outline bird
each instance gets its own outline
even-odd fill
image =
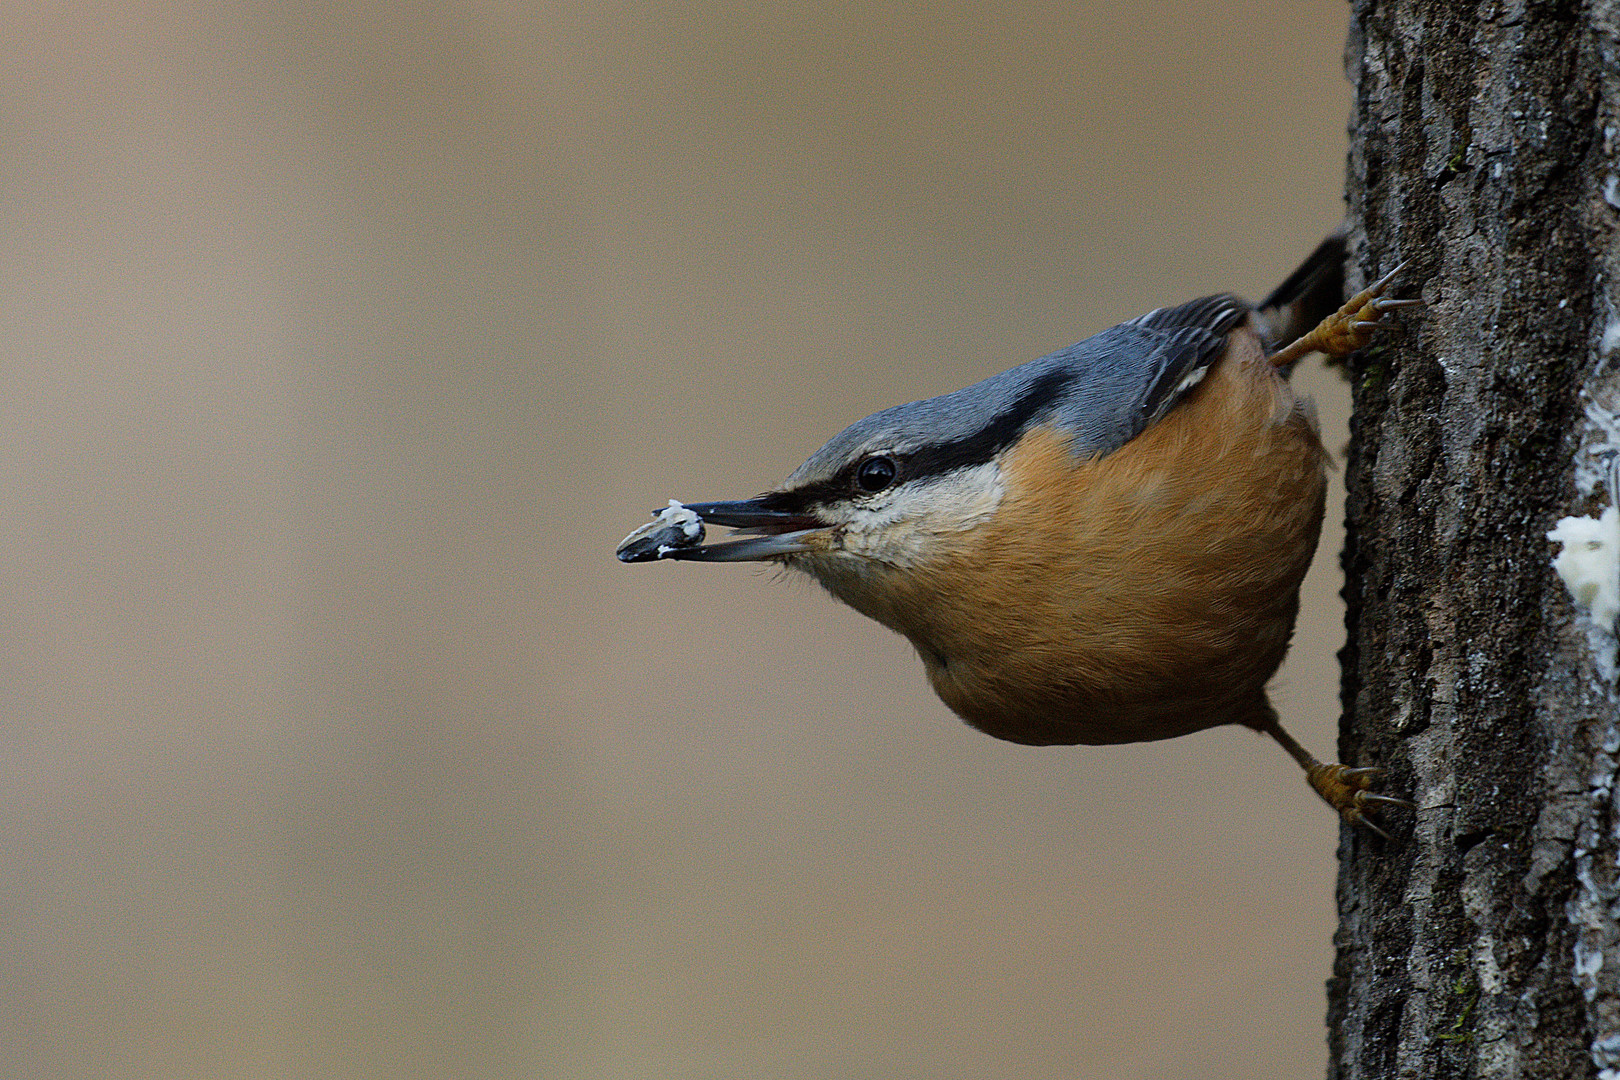
[[[1314,351],[1341,358],[1368,345],[1393,312],[1422,302],[1385,296],[1403,263],[1342,304],[1346,245],[1342,229],[1325,239],[1294,273],[1257,305],[1223,293],[1157,309],[952,393],[882,409],[836,434],[779,485],[751,499],[670,505],[620,543],[620,561],[774,562],[809,575],[840,601],[910,640],[939,699],[968,724],[995,738],[1032,746],[1121,744],[1166,739],[1221,725],[1241,725],[1271,737],[1304,768],[1309,785],[1349,824],[1383,835],[1376,811],[1412,804],[1374,790],[1383,770],[1319,761],[1285,731],[1265,689],[1286,654],[1323,519],[1327,460],[1312,404],[1287,382],[1294,363]],[[733,539],[704,544],[709,525],[734,529]]]

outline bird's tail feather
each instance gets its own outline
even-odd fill
[[[1301,265],[1256,306],[1255,313],[1259,322],[1261,334],[1269,349],[1276,349],[1311,331],[1319,322],[1337,310],[1344,300],[1345,231],[1342,227],[1322,241]]]

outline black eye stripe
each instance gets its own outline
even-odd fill
[[[1036,379],[982,427],[968,436],[922,447],[907,453],[888,452],[883,454],[894,462],[897,476],[892,483],[908,482],[987,463],[1013,442],[1060,396],[1062,390],[1076,376],[1067,370],[1051,370]],[[857,470],[874,455],[864,455],[823,480],[792,490],[772,493],[766,499],[771,508],[799,512],[848,499],[852,493],[864,491],[858,484]]]
[[[1074,376],[1069,371],[1050,371],[1035,381],[989,423],[969,436],[921,448],[906,457],[906,473],[908,477],[937,475],[989,462],[1023,433],[1044,408],[1052,404]]]

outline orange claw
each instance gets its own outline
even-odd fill
[[[1341,358],[1362,348],[1371,342],[1374,331],[1390,326],[1382,320],[1386,313],[1397,309],[1423,305],[1420,299],[1389,299],[1382,295],[1391,282],[1407,265],[1404,261],[1350,299],[1338,311],[1324,319],[1313,329],[1268,359],[1273,366],[1283,369],[1311,352],[1322,352],[1332,357]]]
[[[1405,800],[1371,792],[1370,787],[1384,772],[1378,768],[1354,768],[1341,764],[1319,762],[1307,770],[1308,781],[1323,799],[1336,809],[1348,824],[1366,828],[1387,841],[1390,837],[1368,816],[1377,806],[1391,806],[1414,810],[1413,804]]]

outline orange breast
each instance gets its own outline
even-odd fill
[[[1111,455],[1077,465],[1061,432],[1048,426],[1031,432],[1001,460],[1005,493],[999,510],[960,553],[907,573],[886,620],[916,643],[935,690],[956,713],[990,735],[1022,743],[1117,743],[1167,738],[1218,724],[1251,721],[1264,709],[1264,686],[1281,662],[1293,628],[1299,584],[1315,552],[1323,511],[1325,458],[1311,413],[1267,362],[1254,335],[1241,329],[1202,383],[1164,418]]]

